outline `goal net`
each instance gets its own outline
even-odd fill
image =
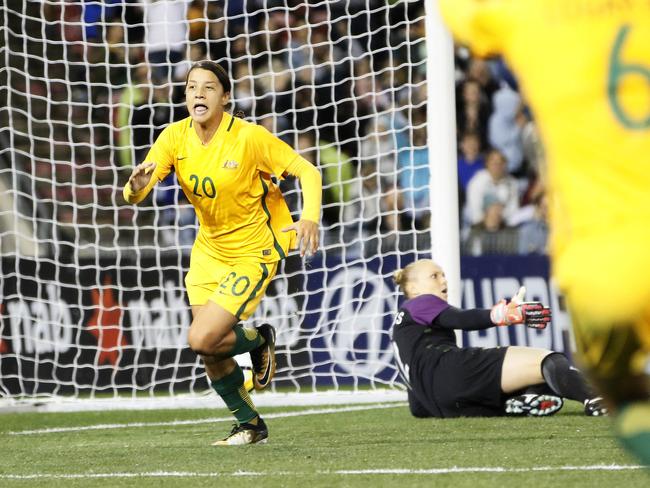
[[[424,1],[347,0],[303,2],[289,0],[197,1],[100,1],[28,0],[0,4],[2,66],[0,70],[0,370],[0,393],[9,403],[52,400],[124,399],[135,405],[153,398],[197,400],[210,390],[201,362],[186,344],[191,317],[183,282],[197,225],[195,215],[172,175],[138,206],[127,205],[120,194],[134,164],[139,163],[157,135],[168,123],[187,116],[183,100],[184,78],[192,62],[207,58],[220,62],[232,78],[232,112],[243,111],[246,119],[265,126],[321,169],[324,186],[320,252],[307,261],[294,254],[285,260],[255,315],[244,325],[253,326],[266,320],[276,326],[278,370],[271,392],[256,395],[257,403],[273,397],[294,399],[304,393],[326,403],[402,397],[388,336],[398,297],[391,280],[392,272],[430,250],[426,135]],[[296,219],[302,210],[298,181],[291,178],[278,182]]]

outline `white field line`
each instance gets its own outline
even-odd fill
[[[36,435],[54,433],[73,432],[95,430],[148,427],[192,425],[222,422],[234,422],[233,416],[227,417],[187,420],[180,420],[164,422],[143,422],[116,424],[98,424],[86,426],[51,428],[19,431],[15,432],[8,432],[9,435]],[[407,404],[400,402],[396,403],[352,406],[337,408],[329,408],[311,409],[287,412],[281,412],[265,414],[264,419],[282,418],[336,413],[402,407]]]
[[[523,473],[546,472],[575,471],[620,471],[644,469],[644,466],[634,465],[587,465],[583,466],[540,466],[525,468],[488,467],[463,467],[420,469],[332,470],[321,470],[314,472],[280,471],[276,472],[252,471],[214,472],[201,473],[197,472],[160,471],[150,472],[97,473],[53,474],[38,473],[30,474],[0,474],[0,479],[15,480],[48,479],[88,479],[133,478],[199,478],[222,477],[299,476],[317,475],[324,476],[339,475],[343,476],[364,475],[441,475],[465,473],[473,474],[488,473]]]

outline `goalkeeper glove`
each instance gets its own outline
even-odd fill
[[[518,292],[508,304],[504,298],[491,308],[490,317],[493,323],[498,326],[505,326],[515,324],[524,324],[528,327],[540,329],[544,329],[551,320],[551,309],[538,302],[534,301],[528,302],[523,302],[525,294],[525,287],[521,287]]]

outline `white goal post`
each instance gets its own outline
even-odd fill
[[[185,116],[183,98],[184,76],[191,62],[206,57],[220,62],[232,78],[233,113],[242,109],[247,119],[267,127],[318,166],[325,180],[321,252],[306,262],[294,254],[284,261],[258,311],[246,326],[268,321],[278,330],[278,369],[271,393],[256,394],[255,403],[348,403],[405,399],[392,358],[389,332],[399,298],[390,278],[394,270],[431,253],[432,245],[454,280],[459,280],[457,246],[455,177],[441,166],[455,167],[453,112],[453,72],[427,84],[441,69],[450,70],[451,45],[432,2],[405,0],[350,0],[302,2],[290,0],[198,1],[183,0],[88,2],[33,0],[0,4],[0,238],[0,395],[5,405],[44,404],[49,408],[187,406],[211,406],[215,402],[199,359],[185,344],[191,318],[183,284],[196,227],[195,215],[172,177],[138,207],[125,204],[120,193],[131,169],[164,126]],[[301,212],[298,183],[290,178],[280,184],[295,217]],[[436,181],[448,193],[429,195],[430,180]],[[436,219],[446,204],[451,212],[437,229]],[[451,110],[432,115],[432,102]]]

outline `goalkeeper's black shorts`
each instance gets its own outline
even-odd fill
[[[454,417],[500,416],[504,414],[503,404],[506,398],[501,389],[501,372],[507,347],[487,348],[452,348],[440,355],[436,354],[429,357],[423,354],[419,359],[416,371],[419,373],[415,379],[413,368],[411,372],[411,384],[415,398],[422,408],[430,412],[431,416],[447,418]]]

